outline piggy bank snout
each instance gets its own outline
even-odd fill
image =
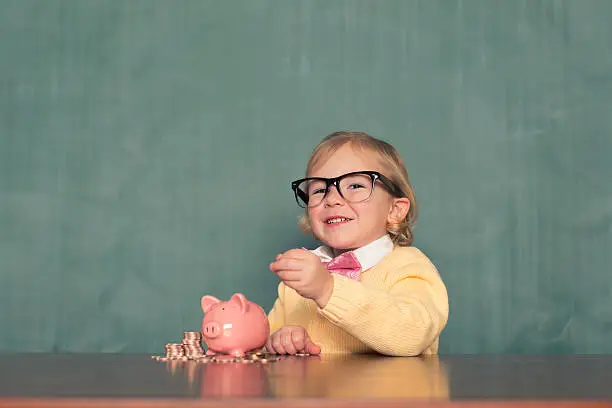
[[[209,322],[204,325],[203,332],[203,336],[207,338],[215,338],[220,336],[221,332],[221,326],[216,322]]]

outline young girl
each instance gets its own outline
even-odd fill
[[[269,268],[282,280],[278,287],[278,296],[268,316],[272,333],[266,345],[267,351],[280,354],[358,353],[371,352],[397,356],[411,356],[437,353],[440,334],[447,322],[449,309],[447,291],[436,268],[422,252],[411,245],[413,236],[411,228],[416,216],[416,202],[406,169],[399,154],[390,144],[361,132],[336,132],[324,138],[314,150],[307,165],[306,178],[294,181],[292,187],[298,204],[306,209],[300,225],[324,244],[313,251],[295,248],[278,255]]]

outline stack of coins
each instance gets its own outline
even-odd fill
[[[177,359],[184,358],[185,356],[185,349],[183,345],[181,344],[173,343],[169,343],[171,344],[166,344],[165,348],[166,350],[166,358],[171,359]]]
[[[189,359],[199,359],[204,357],[205,355],[204,351],[202,347],[202,337],[201,332],[185,332],[182,341],[183,347],[185,351],[185,356]]]

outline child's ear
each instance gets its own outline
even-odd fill
[[[406,217],[410,209],[410,200],[404,196],[399,198],[394,198],[388,214],[388,222],[393,224],[397,224],[402,222]]]

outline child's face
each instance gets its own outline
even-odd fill
[[[312,229],[317,238],[330,247],[341,250],[349,250],[361,247],[383,236],[386,232],[386,225],[394,199],[381,184],[377,182],[370,198],[365,201],[356,203],[348,203],[339,194],[335,186],[330,186],[329,192],[321,204],[308,209]],[[309,175],[311,177],[322,177],[329,178],[356,171],[373,170],[385,174],[384,170],[378,161],[375,153],[365,150],[355,149],[348,143],[340,148],[327,160],[314,167]],[[346,218],[346,221],[332,223],[328,223],[328,220],[339,217]]]

